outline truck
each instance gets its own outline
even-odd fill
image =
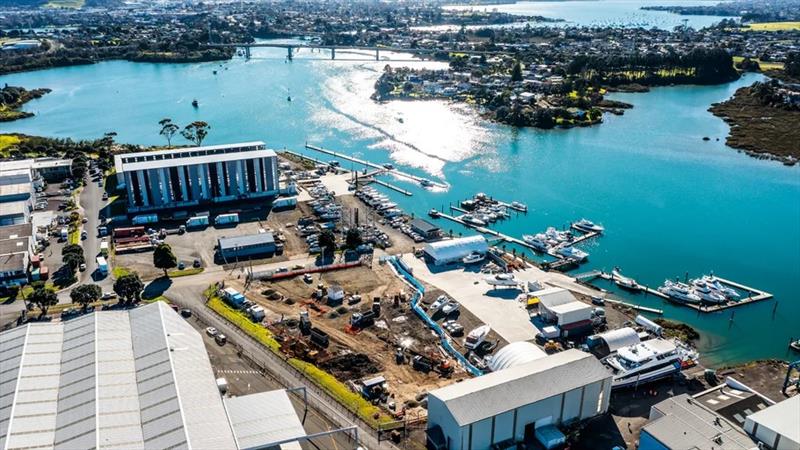
[[[354,327],[363,329],[370,326],[374,324],[375,318],[375,314],[371,309],[363,313],[353,313],[350,319],[350,325]]]
[[[230,288],[225,288],[222,292],[223,299],[227,302],[233,306],[240,309],[246,300],[245,296],[234,289],[229,287]]]
[[[214,221],[215,225],[219,226],[224,225],[228,225],[237,224],[239,221],[239,217],[238,213],[231,213],[227,214],[222,214],[217,216]]]
[[[141,225],[154,223],[158,222],[159,218],[157,214],[151,213],[153,214],[147,214],[137,215],[132,218],[132,225]]]
[[[263,307],[257,305],[250,307],[247,311],[248,315],[250,316],[251,320],[258,323],[264,320],[265,316],[265,311]]]
[[[201,228],[209,226],[209,220],[208,216],[197,216],[189,218],[186,222],[186,229]]]
[[[60,238],[65,241],[68,239],[69,231],[67,227],[62,227],[60,233]]]
[[[109,248],[109,244],[107,240],[103,239],[100,244],[100,251],[101,255],[105,257],[108,256]]]
[[[313,326],[310,331],[310,338],[311,342],[323,348],[327,348],[329,345],[329,338],[328,334],[321,330]]]
[[[108,273],[108,265],[106,259],[102,256],[98,256],[96,260],[98,272],[102,275],[107,275]]]

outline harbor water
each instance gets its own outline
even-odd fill
[[[25,106],[36,117],[0,125],[0,131],[73,138],[97,138],[110,131],[118,132],[117,141],[141,144],[164,144],[157,121],[168,116],[181,125],[200,119],[212,125],[206,144],[261,139],[271,147],[301,151],[307,142],[380,163],[391,162],[406,171],[448,183],[450,188],[430,191],[401,180],[386,180],[415,193],[410,197],[387,191],[405,210],[419,215],[482,191],[506,201],[517,200],[528,204],[528,213],[496,225],[499,231],[518,237],[585,217],[605,225],[606,234],[580,246],[592,255],[580,271],[620,266],[625,274],[654,288],[668,278],[700,275],[709,272],[773,293],[776,299],[737,308],[732,322],[731,311],[705,315],[641,295],[625,295],[627,301],[664,309],[666,318],[687,322],[702,332],[699,348],[707,364],[773,357],[788,359],[788,338],[800,336],[800,300],[796,291],[800,277],[800,168],[752,158],[724,146],[728,126],[707,111],[710,104],[729,98],[735,90],[761,78],[752,74],[727,85],[666,87],[639,94],[615,94],[612,98],[636,105],[623,116],[606,115],[603,125],[567,130],[516,129],[483,121],[472,109],[442,101],[374,103],[370,98],[374,83],[387,61],[368,61],[371,56],[338,52],[335,62],[325,53],[300,51],[293,62],[286,62],[284,49],[255,49],[251,60],[186,65],[113,62],[0,76],[0,82],[32,88],[49,87],[53,92]],[[443,229],[468,233],[441,220]],[[394,63],[436,67],[439,63]],[[190,106],[196,98],[200,108]]]

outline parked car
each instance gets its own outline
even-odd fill
[[[105,300],[113,299],[117,297],[117,294],[113,292],[105,292],[100,299]]]
[[[180,311],[181,316],[185,318],[188,318],[192,316],[192,312],[190,309],[186,308],[182,309]]]
[[[196,268],[200,268],[201,266],[201,261],[199,259],[195,259],[193,262],[193,267]]]
[[[207,327],[206,330],[207,335],[214,337],[218,335],[219,333],[217,329],[213,327]]]
[[[216,334],[218,335],[214,336],[215,342],[220,346],[224,346],[227,341],[227,339],[225,335],[223,334]]]
[[[178,270],[183,270],[185,268],[185,264],[182,260],[181,262],[179,262],[177,266]]]
[[[86,264],[85,263],[81,263],[79,267],[79,270],[82,272],[86,270],[87,268]]]

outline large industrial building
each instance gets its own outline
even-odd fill
[[[540,440],[542,433],[551,436],[560,434],[558,426],[594,417],[607,411],[611,389],[612,376],[594,356],[576,349],[572,349],[549,356],[538,358],[532,354],[530,360],[492,373],[434,390],[428,394],[428,448],[456,450],[489,450],[493,445],[507,446],[517,442]]]
[[[757,411],[746,417],[744,428],[754,439],[770,449],[779,450],[800,450],[800,394],[764,409]]]
[[[427,261],[436,266],[440,266],[449,264],[459,262],[465,257],[475,252],[482,254],[488,253],[489,248],[486,240],[483,236],[477,235],[465,237],[445,240],[426,244],[423,249]]]
[[[259,198],[277,195],[279,191],[277,155],[274,151],[266,149],[265,142],[254,142],[120,154],[115,156],[115,165],[119,183],[124,184],[127,194],[129,212],[151,211],[238,200]]]
[[[0,333],[0,449],[54,448],[59,449],[167,449],[273,449],[300,448],[295,441],[306,438],[306,434],[284,390],[233,397],[222,397],[200,334],[162,301],[134,309],[97,312],[66,321],[31,323]]]

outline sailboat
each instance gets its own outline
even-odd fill
[[[288,87],[287,90],[287,101],[290,102],[292,101],[292,97],[291,96]]]

